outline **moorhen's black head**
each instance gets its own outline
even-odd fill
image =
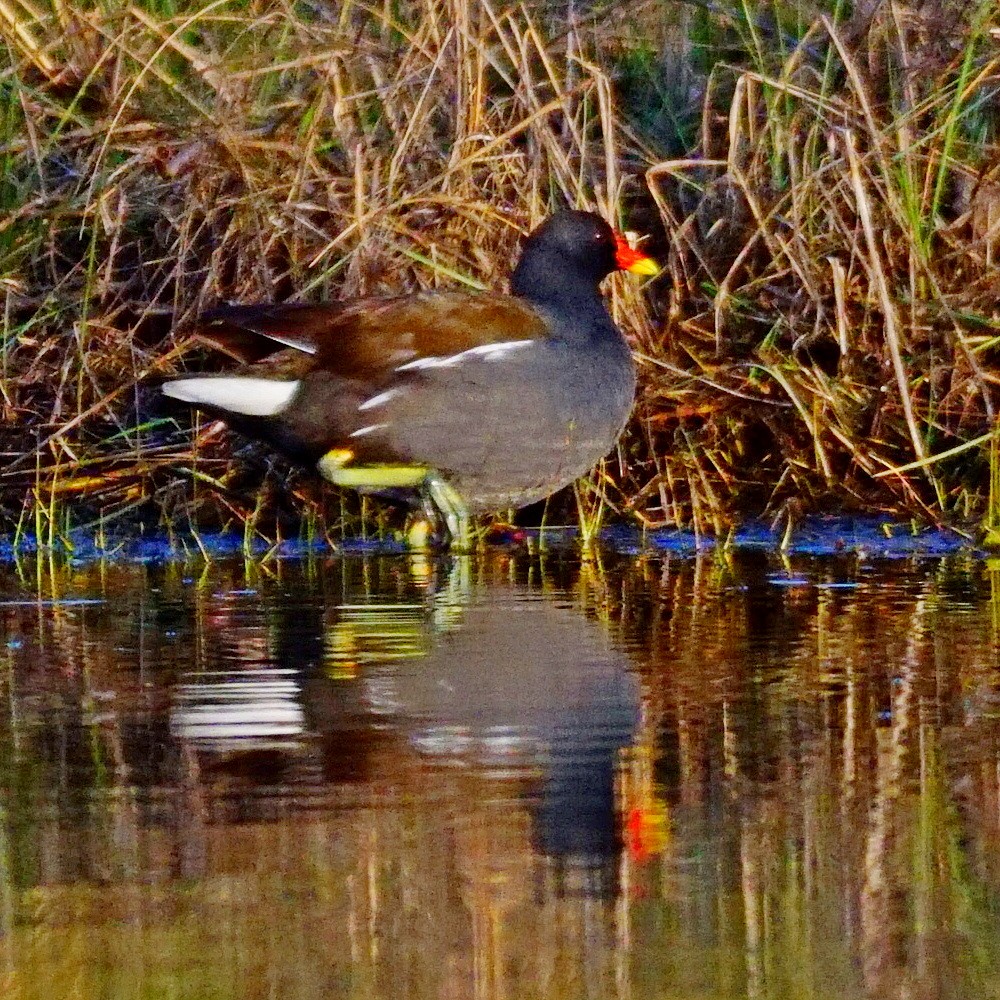
[[[565,210],[555,214],[532,232],[526,240],[518,263],[511,277],[511,289],[513,294],[535,301],[551,301],[563,298],[567,295],[597,297],[599,284],[606,276],[619,269],[633,269],[638,259],[647,260],[644,256],[631,250],[623,237],[616,233],[606,221],[596,214],[575,210]],[[640,272],[650,274],[651,269]]]

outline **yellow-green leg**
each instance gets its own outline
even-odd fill
[[[445,525],[451,540],[451,547],[460,552],[471,552],[471,537],[469,513],[463,500],[456,490],[431,469],[424,480],[422,486],[434,506],[444,519]]]
[[[421,497],[424,509],[428,516],[443,523],[450,539],[450,547],[458,551],[466,552],[471,550],[471,536],[469,514],[462,498],[435,470],[419,465],[351,465],[353,454],[346,450],[332,450],[322,457],[317,466],[321,475],[335,485],[366,491],[376,491],[380,489],[415,489]],[[417,521],[407,533],[408,546],[415,549],[428,548],[429,534],[426,524]]]

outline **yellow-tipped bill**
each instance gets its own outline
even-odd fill
[[[615,232],[616,244],[616,261],[619,268],[638,275],[650,277],[660,273],[660,267],[657,262],[640,250],[633,248],[623,234]]]

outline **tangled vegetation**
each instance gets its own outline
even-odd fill
[[[938,3],[625,0],[607,5],[410,0],[400,3],[141,0],[140,4],[5,0],[0,5],[0,294],[0,534],[56,539],[76,525],[133,530],[228,526],[265,534],[356,531],[358,505],[214,425],[193,427],[158,398],[156,380],[179,370],[223,365],[190,336],[199,311],[221,301],[342,298],[439,285],[502,285],[521,234],[559,205],[590,207],[643,234],[667,268],[645,288],[616,277],[611,303],[639,358],[642,389],[632,428],[594,483],[623,518],[721,532],[742,517],[831,509],[884,512],[973,528],[1000,525],[1000,462],[997,457],[1000,184],[997,140],[1000,9],[986,0]]]

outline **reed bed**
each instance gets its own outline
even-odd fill
[[[693,5],[676,0],[631,0],[608,7],[428,0],[400,4],[217,2],[66,4],[60,0],[4,0],[0,5],[0,114],[4,168],[0,184],[0,534],[55,542],[80,525],[103,532],[235,526],[249,535],[381,531],[375,508],[336,494],[252,445],[163,405],[155,381],[176,371],[224,365],[190,336],[200,310],[221,301],[340,298],[440,285],[501,286],[522,234],[560,204],[594,208],[619,224],[646,232],[666,271],[646,288],[615,278],[611,308],[635,345],[644,385],[633,425],[618,454],[577,497],[583,517],[607,510],[650,526],[682,524],[723,534],[739,518],[835,509],[876,511],[988,530],[1000,522],[995,438],[997,321],[995,265],[1000,206],[996,164],[997,12],[993,3],[938,5],[939,23],[916,5],[754,4]]]

